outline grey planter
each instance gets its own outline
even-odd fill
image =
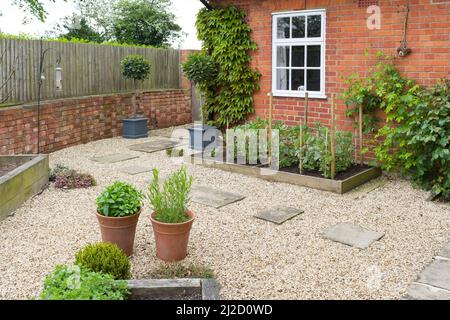
[[[123,138],[132,139],[144,138],[148,137],[148,118],[141,117],[137,117],[135,118],[130,118],[124,119],[122,120],[123,124],[123,128],[122,135]]]
[[[217,128],[214,126],[201,125],[197,125],[191,128],[188,128],[189,134],[189,145],[191,149],[199,151],[203,151],[208,146],[212,145],[214,147],[217,145],[218,135],[219,134]]]

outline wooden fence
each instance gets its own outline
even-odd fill
[[[41,99],[43,100],[131,91],[137,89],[130,80],[126,80],[121,74],[120,61],[129,54],[139,54],[144,56],[152,62],[152,72],[149,79],[143,82],[138,89],[175,89],[180,88],[180,51],[172,49],[158,49],[118,46],[42,41],[43,50],[49,49],[44,62],[45,79],[42,86]],[[36,101],[38,94],[38,86],[40,51],[40,40],[32,40],[0,39],[0,104]],[[56,89],[56,67],[62,68],[62,91]],[[60,60],[59,66],[57,63],[59,56]]]

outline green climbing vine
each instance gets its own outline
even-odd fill
[[[230,126],[245,120],[248,115],[254,112],[253,95],[259,88],[260,73],[252,69],[250,65],[251,61],[250,51],[258,49],[250,37],[251,29],[245,20],[246,14],[234,6],[223,8],[219,8],[209,11],[205,8],[199,12],[196,24],[199,39],[203,42],[202,54],[210,56],[215,63],[217,71],[213,79],[197,80],[203,95],[203,111],[211,124],[221,127]]]

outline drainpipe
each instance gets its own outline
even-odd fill
[[[200,0],[203,5],[209,10],[213,10],[213,7],[206,1],[208,0]]]

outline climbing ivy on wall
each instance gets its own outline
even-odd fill
[[[199,12],[196,24],[199,39],[203,42],[203,54],[208,55],[214,60],[217,66],[217,74],[213,80],[198,83],[204,96],[203,111],[211,123],[221,127],[238,123],[245,119],[250,114],[254,112],[253,95],[259,88],[260,73],[250,67],[251,60],[250,52],[257,49],[257,45],[250,38],[251,29],[245,20],[246,14],[234,6],[211,10],[203,9]]]

